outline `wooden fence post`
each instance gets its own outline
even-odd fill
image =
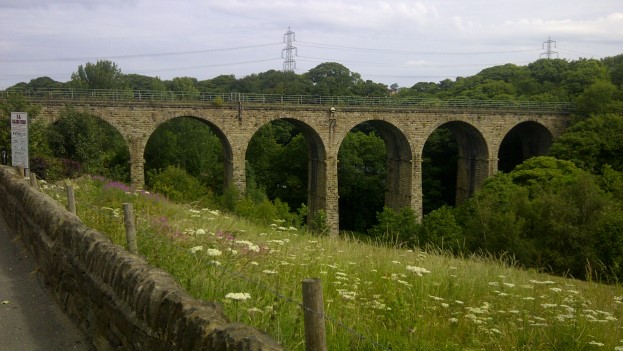
[[[326,336],[324,320],[324,312],[323,297],[321,281],[319,278],[304,279],[302,283],[304,318],[305,340],[307,351],[326,351]]]
[[[138,252],[137,244],[136,239],[136,233],[135,220],[133,211],[133,207],[131,203],[123,203],[124,218],[124,222],[126,231],[126,238],[128,250],[132,253],[137,254]]]
[[[66,189],[68,205],[68,211],[74,214],[76,214],[76,209],[75,198],[74,189],[72,185],[66,185]]]
[[[38,189],[39,189],[38,180],[37,182],[37,177],[36,173],[32,172],[30,174],[30,183],[33,188]]]

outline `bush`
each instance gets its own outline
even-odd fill
[[[455,253],[460,252],[464,247],[463,232],[461,227],[456,222],[452,209],[447,206],[443,206],[426,215],[422,221],[421,229],[418,235],[420,245],[431,245],[436,248],[440,248],[443,250],[448,249]]]
[[[420,229],[415,212],[409,207],[402,208],[399,212],[385,206],[382,212],[377,212],[378,223],[367,232],[374,238],[378,238],[385,242],[389,242],[397,244],[402,244],[406,243],[412,245],[418,245],[418,236]]]
[[[149,171],[147,175],[148,184],[151,190],[161,194],[174,201],[195,201],[207,195],[207,190],[198,180],[187,173],[184,169],[174,166],[169,166],[163,170]]]

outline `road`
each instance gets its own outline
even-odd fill
[[[4,220],[0,215],[0,351],[63,351],[67,350],[88,351],[94,350],[90,341],[81,331],[62,311],[46,290],[42,286],[37,278],[36,263],[24,246],[8,229]]]

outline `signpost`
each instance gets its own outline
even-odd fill
[[[11,138],[12,160],[12,166],[19,166],[25,169],[29,169],[28,130],[28,117],[26,112],[11,112]]]

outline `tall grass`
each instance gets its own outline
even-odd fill
[[[133,191],[122,184],[89,178],[75,180],[78,214],[86,224],[106,233],[118,245],[125,246],[122,212],[122,202],[133,202],[136,213],[139,251],[149,262],[170,272],[189,293],[200,299],[221,302],[231,318],[263,329],[290,350],[304,350],[303,314],[301,307],[301,280],[317,276],[323,281],[328,349],[333,350],[512,350],[623,350],[623,288],[550,276],[514,268],[512,258],[500,259],[484,256],[454,258],[441,252],[399,249],[380,244],[363,243],[354,238],[317,236],[282,226],[278,218],[271,226],[262,227],[216,210],[171,203],[154,194]],[[64,195],[62,187],[47,185],[42,187],[49,194],[63,203]]]

